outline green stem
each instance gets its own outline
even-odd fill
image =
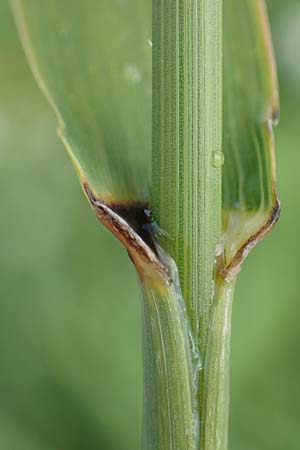
[[[181,295],[175,263],[170,260],[168,265],[171,269],[172,283],[155,283],[143,280],[142,285],[143,295],[143,339],[144,371],[144,406],[143,429],[143,450],[196,450],[198,445],[198,416],[196,407],[197,383],[199,364],[193,345],[184,303]]]
[[[205,360],[210,322],[210,316],[216,247],[221,233],[221,216],[222,140],[222,0],[153,0],[153,190],[154,216],[165,233],[164,244],[177,265],[179,272],[181,287],[195,342],[203,360]],[[200,421],[200,435],[205,434],[207,396],[205,389],[209,384],[204,381],[205,371],[200,371],[198,397],[198,406]]]
[[[230,350],[231,324],[231,313],[234,288],[234,283],[228,284],[219,280],[217,284],[215,298],[211,310],[211,322],[204,370],[205,378],[205,409],[206,413],[201,436],[201,448],[208,450],[226,450],[228,446],[228,423],[229,401]]]

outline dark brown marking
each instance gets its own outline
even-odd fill
[[[236,276],[239,272],[244,261],[246,257],[256,244],[258,244],[269,232],[274,226],[277,222],[280,216],[281,208],[279,200],[276,198],[275,204],[266,223],[252,236],[246,242],[236,253],[229,265],[228,265],[220,271],[220,275],[225,281],[229,282],[233,281]]]
[[[87,182],[83,182],[83,186],[84,190],[98,218],[103,224],[107,228],[119,239],[126,248],[140,275],[143,276],[144,269],[158,273],[167,283],[171,283],[170,269],[159,259],[155,243],[155,237],[151,231],[151,228],[146,228],[143,226],[149,224],[149,219],[144,210],[148,209],[148,205],[138,202],[126,203],[122,204],[118,203],[107,203],[95,196],[91,190]]]

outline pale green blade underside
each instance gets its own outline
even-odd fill
[[[25,0],[12,0],[13,5],[23,43],[36,79],[57,113],[60,133],[71,154],[81,178],[87,180],[96,195],[106,200],[144,199],[148,195],[151,155],[151,0],[130,0],[129,2],[117,0]]]
[[[226,159],[223,168],[223,202],[224,218],[225,268],[222,274],[228,279],[234,278],[242,262],[251,249],[269,230],[277,220],[279,213],[279,204],[277,199],[275,181],[274,147],[272,126],[278,119],[278,97],[276,71],[265,5],[263,0],[224,0],[224,66],[223,89],[223,151]]]
[[[105,201],[149,200],[149,181],[151,166],[151,0],[145,0],[91,0],[87,1],[55,0],[12,0],[19,29],[26,52],[36,79],[57,113],[59,124],[59,132],[68,149],[82,181],[86,180],[95,194]],[[223,150],[225,157],[223,176],[224,243],[225,249],[223,276],[229,280],[237,273],[245,256],[272,226],[278,216],[279,208],[275,190],[275,178],[272,125],[278,114],[277,83],[264,0],[224,0]]]

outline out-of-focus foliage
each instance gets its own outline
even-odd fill
[[[141,374],[139,298],[134,271],[119,243],[98,224],[83,196],[68,159],[54,132],[55,120],[33,80],[21,49],[7,2],[0,4],[0,67],[0,199],[1,203],[0,252],[1,281],[0,288],[0,448],[12,448],[16,450],[77,449],[130,450],[140,448],[141,410]],[[300,6],[296,0],[283,2],[272,0],[269,4],[278,62],[281,91],[281,123],[276,132],[278,185],[283,208],[282,218],[276,228],[248,259],[238,281],[233,321],[233,351],[231,427],[231,450],[298,449],[300,444],[299,418],[300,410],[298,344],[300,337],[298,318],[300,312],[298,286],[299,254],[298,234],[300,215],[298,194],[300,187],[298,171],[300,79],[299,63],[294,56],[300,24]]]
[[[134,270],[120,244],[99,224],[84,197],[68,157],[56,135],[53,115],[33,80],[19,42],[14,23],[7,2],[1,2],[0,9],[1,48],[0,53],[1,72],[0,77],[0,201],[1,205],[0,240],[1,245],[0,260],[1,273],[0,294],[0,392],[1,396],[0,417],[0,448],[11,448],[15,450],[72,449],[120,449],[120,441],[123,449],[139,448],[141,421],[141,370],[139,310],[139,299]]]

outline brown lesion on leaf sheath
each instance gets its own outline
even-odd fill
[[[281,208],[277,193],[276,184],[275,161],[274,147],[273,124],[278,122],[278,114],[279,116],[278,103],[271,105],[268,115],[269,117],[264,124],[267,138],[269,139],[269,147],[271,167],[271,189],[273,201],[265,222],[260,226],[258,230],[252,234],[236,252],[230,262],[225,265],[225,267],[220,264],[221,268],[219,272],[220,276],[227,282],[230,282],[234,280],[241,269],[243,262],[250,252],[271,230],[277,222],[280,216]],[[241,227],[243,227],[243,223],[241,223]]]
[[[228,265],[223,268],[220,272],[220,276],[227,282],[232,282],[240,271],[243,263],[245,259],[253,248],[267,235],[274,226],[278,220],[280,216],[281,208],[279,200],[276,198],[275,206],[273,208],[267,221],[254,235],[250,237],[244,245],[235,253],[234,257]]]
[[[84,190],[91,205],[101,223],[117,237],[126,248],[130,257],[135,265],[141,278],[148,278],[151,282],[165,283],[169,284],[171,280],[170,272],[168,268],[159,258],[154,236],[149,227],[145,226],[147,219],[144,211],[148,209],[148,205],[138,202],[130,202],[122,204],[118,203],[107,203],[94,195],[86,181],[82,183]]]
[[[281,208],[277,193],[276,183],[275,162],[274,145],[273,124],[278,122],[278,114],[279,116],[278,103],[272,105],[269,111],[269,119],[266,120],[264,125],[266,131],[266,135],[269,140],[269,147],[271,167],[271,189],[273,201],[270,211],[263,225],[253,234],[245,242],[237,251],[231,261],[220,270],[220,275],[225,281],[230,282],[234,280],[241,269],[243,262],[250,252],[271,230],[277,222],[280,216]],[[241,227],[244,225],[241,222]]]
[[[257,0],[257,7],[260,29],[262,36],[262,43],[266,56],[269,81],[270,93],[269,101],[266,110],[266,115],[261,125],[266,131],[266,135],[269,141],[268,146],[271,169],[271,184],[270,189],[273,201],[270,207],[270,211],[263,225],[247,239],[245,243],[238,249],[229,263],[225,264],[225,268],[220,261],[219,275],[227,282],[232,282],[236,277],[240,270],[245,259],[250,252],[271,230],[277,222],[280,216],[281,208],[277,193],[276,184],[275,161],[273,126],[277,126],[279,119],[279,106],[278,85],[276,65],[268,19],[266,7],[264,0]]]

